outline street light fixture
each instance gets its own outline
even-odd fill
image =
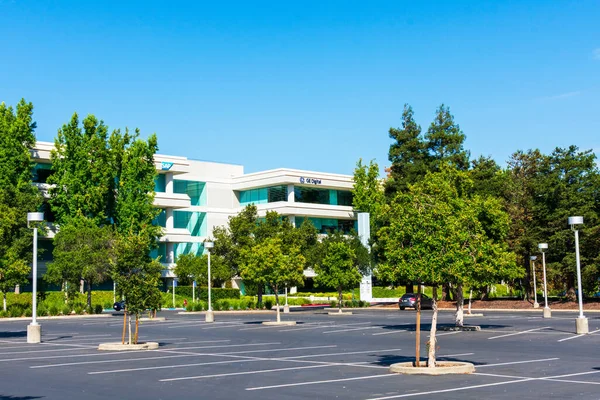
[[[568,218],[568,223],[574,232],[575,236],[576,261],[578,284],[578,292],[579,312],[579,316],[576,320],[576,334],[587,334],[589,331],[587,318],[583,315],[582,291],[581,272],[580,262],[579,243],[579,238],[578,231],[576,226],[583,224],[583,216],[574,216]]]
[[[530,259],[532,267],[533,273],[534,293],[534,302],[533,307],[535,308],[539,308],[539,304],[537,300],[537,289],[536,276],[535,265],[535,261],[537,258],[537,256],[530,256]]]
[[[32,212],[27,214],[27,227],[33,229],[33,249],[32,272],[32,322],[27,328],[27,343],[41,343],[41,327],[37,322],[37,232],[38,225],[35,223],[40,223],[44,221],[44,216],[43,212]]]
[[[214,314],[212,309],[211,296],[211,249],[215,247],[213,242],[205,242],[204,247],[208,252],[208,309],[205,316],[205,322],[214,322]]]
[[[548,244],[546,243],[541,243],[537,245],[539,249],[542,253],[543,261],[543,272],[544,292],[545,306],[543,312],[543,318],[551,318],[551,311],[548,305],[547,288],[546,270],[545,257],[545,252],[548,248]]]

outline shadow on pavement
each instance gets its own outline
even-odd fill
[[[16,338],[25,337],[27,336],[27,332],[25,331],[20,331],[16,332],[0,332],[0,338]],[[2,399],[0,396],[0,400]]]

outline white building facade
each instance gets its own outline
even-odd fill
[[[178,156],[155,155],[155,163],[158,174],[155,183],[155,206],[162,210],[155,223],[163,227],[163,235],[160,239],[158,248],[152,256],[160,256],[164,266],[163,278],[173,278],[173,266],[180,254],[191,253],[201,255],[204,251],[203,242],[211,237],[214,227],[227,225],[229,217],[237,214],[247,205],[256,204],[260,218],[271,210],[287,217],[297,227],[306,219],[310,220],[320,233],[336,230],[344,231],[357,230],[357,217],[352,207],[353,176],[282,168],[255,173],[245,174],[243,166],[239,165],[193,160]],[[38,142],[33,153],[35,164],[34,183],[46,196],[48,187],[46,180],[50,173],[50,153],[54,143]],[[51,228],[49,235],[41,245],[46,251],[40,264],[40,276],[45,272],[44,261],[51,260],[51,238],[55,235]],[[52,218],[46,206],[46,218],[52,223]]]

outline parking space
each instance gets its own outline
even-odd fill
[[[575,336],[575,314],[556,313],[553,319],[541,319],[539,313],[489,313],[482,317],[470,317],[465,322],[482,326],[479,332],[439,332],[437,353],[440,360],[468,361],[476,365],[476,374],[432,377],[388,374],[388,366],[393,363],[412,360],[415,352],[415,313],[410,311],[355,310],[355,315],[331,317],[322,311],[296,312],[283,316],[298,322],[296,326],[263,326],[260,322],[274,318],[274,314],[217,314],[215,324],[205,324],[203,315],[180,315],[173,312],[163,312],[167,322],[145,322],[140,326],[140,341],[159,341],[161,347],[155,351],[102,352],[96,350],[98,343],[120,341],[122,317],[42,321],[44,343],[37,345],[26,344],[26,322],[0,322],[0,375],[3,379],[0,391],[0,398],[15,399],[115,399],[260,398],[294,399],[307,398],[386,399],[421,397],[445,399],[462,398],[573,398],[596,399],[600,397],[600,366],[596,350],[600,344],[600,318],[588,314],[591,335]],[[425,312],[422,321],[422,356],[426,355],[430,314]],[[441,311],[439,321],[440,326],[453,324],[453,313]]]

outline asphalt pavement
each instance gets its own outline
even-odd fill
[[[438,332],[437,355],[439,360],[467,361],[476,364],[476,372],[470,375],[430,376],[407,376],[388,373],[388,367],[391,363],[414,360],[415,350],[415,311],[359,309],[350,316],[329,316],[323,309],[282,314],[284,320],[298,321],[296,326],[262,326],[262,321],[275,319],[275,314],[216,314],[214,323],[205,323],[203,315],[186,315],[165,311],[158,314],[167,318],[166,322],[143,322],[140,327],[140,341],[159,341],[160,349],[151,351],[103,352],[96,350],[99,343],[121,341],[122,315],[100,318],[42,320],[43,344],[26,344],[26,321],[0,321],[0,400],[59,399],[271,399],[397,399],[404,398],[463,399],[479,398],[492,399],[600,399],[600,315],[588,314],[590,335],[575,335],[575,314],[554,312],[552,319],[543,319],[539,313],[485,312],[483,317],[468,317],[465,323],[482,326],[479,332]],[[421,353],[425,358],[431,312],[425,311],[422,318]],[[453,325],[452,312],[440,312],[439,325]]]

